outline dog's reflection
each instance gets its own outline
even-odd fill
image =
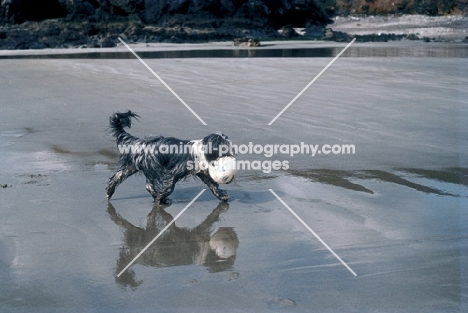
[[[234,262],[239,242],[236,234],[232,227],[219,227],[216,231],[212,231],[214,224],[219,220],[220,214],[228,210],[229,204],[222,201],[206,218],[199,226],[191,229],[177,227],[174,222],[134,263],[156,267],[164,267],[197,264],[207,267],[210,272],[217,272],[232,269]],[[152,240],[173,220],[173,216],[164,210],[169,206],[155,205],[148,215],[146,228],[135,226],[118,214],[112,204],[108,202],[108,212],[112,220],[124,230],[124,245],[121,249],[117,263],[116,274],[120,272]],[[134,271],[130,268],[115,279],[120,285],[136,288],[143,282],[136,280]]]

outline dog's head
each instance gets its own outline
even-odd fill
[[[209,175],[216,183],[225,184],[232,182],[235,178],[237,174],[237,168],[231,168],[233,159],[235,163],[235,158],[225,158],[223,162],[218,162],[225,157],[235,157],[233,150],[232,143],[226,135],[218,132],[209,135],[200,140],[195,140],[191,142],[192,146],[192,151],[191,151],[194,163],[195,163],[194,167],[191,166],[192,173],[196,174],[203,171],[205,175]]]
[[[202,143],[204,147],[206,147],[204,152],[206,160],[209,162],[216,160],[220,157],[229,156],[233,156],[232,151],[232,144],[228,137],[222,133],[218,132],[206,136],[202,139]]]

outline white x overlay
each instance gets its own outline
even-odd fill
[[[355,38],[331,61],[329,63],[307,86],[303,88],[301,92],[294,98],[290,101],[290,103],[285,106],[282,111],[278,113],[276,117],[272,119],[268,125],[272,125],[274,121],[280,117],[300,96],[321,76],[344,52],[355,42],[356,38]]]
[[[177,95],[177,93],[156,73],[152,69],[119,37],[120,42],[156,77],[192,114],[204,125],[207,125],[185,101]],[[268,189],[292,214],[316,237],[324,247],[328,249],[339,262],[342,263],[354,276],[358,276],[324,241],[289,207],[272,189]],[[304,92],[340,57],[355,41],[355,37],[331,62],[305,87],[301,91],[294,99],[290,101],[276,117],[272,119],[268,125],[272,125]],[[147,245],[116,277],[120,277],[159,237],[183,214],[196,200],[206,189],[202,189],[191,202],[187,204],[185,208],[181,210],[179,214],[149,243]]]
[[[121,42],[138,60],[156,77],[173,95],[191,112],[203,125],[207,125],[202,118],[200,118],[192,108],[174,91],[163,79],[148,66],[146,62],[139,57],[133,50],[134,49],[130,48],[120,37],[118,38]]]
[[[321,242],[323,246],[329,250],[351,273],[355,276],[357,276],[357,274],[339,257],[318,235],[300,218],[283,200],[271,189],[268,190],[288,209],[305,227]]]
[[[163,234],[180,216],[187,210],[206,189],[202,189],[189,204],[187,204],[185,208],[181,210],[177,216],[161,230],[161,232],[149,243],[147,245],[119,274],[116,276],[118,277],[128,269],[145,251]]]

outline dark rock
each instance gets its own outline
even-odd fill
[[[244,37],[246,38],[236,38],[233,43],[234,46],[253,47],[257,47],[260,46],[260,42],[258,39],[254,38]]]
[[[280,31],[281,36],[287,38],[292,38],[300,36],[296,33],[296,31],[290,26],[292,25],[286,25],[288,26],[283,26]]]
[[[29,48],[29,42],[25,41],[20,41],[22,42],[17,43],[14,48],[16,50],[28,50]]]
[[[309,27],[304,30],[304,34],[303,37],[306,38],[321,39],[323,34],[324,34],[324,29],[326,29],[322,26],[311,26],[313,27]]]
[[[45,27],[44,26],[43,31],[44,36],[51,37],[57,36],[60,35],[61,31],[59,28],[53,27]]]
[[[101,46],[97,41],[93,40],[92,39],[89,43],[88,41],[87,48],[100,48]]]
[[[115,47],[117,42],[117,39],[114,37],[106,37],[100,42],[100,46],[103,48]]]
[[[123,33],[130,37],[137,37],[143,34],[143,30],[144,26],[143,24],[139,24],[133,23],[133,24],[127,27]]]
[[[33,42],[29,44],[29,49],[44,49],[48,47],[44,42]]]
[[[79,15],[78,16],[83,18],[91,16],[95,14],[95,10],[94,6],[90,3],[86,1],[82,2],[77,3],[75,10],[75,14]]]
[[[321,39],[326,40],[327,40],[339,42],[349,42],[354,38],[346,33],[338,31],[333,31],[332,29],[328,28],[325,29],[324,37]]]
[[[406,35],[397,35],[392,33],[390,34],[383,33],[385,34],[379,34],[359,35],[355,36],[357,42],[383,42],[394,41],[398,41],[404,38],[406,38]]]
[[[173,43],[180,43],[178,44],[185,42],[180,38],[175,36],[171,36],[168,42]]]
[[[68,29],[64,29],[60,34],[60,37],[61,41],[66,43],[75,45],[86,44],[87,42],[87,37],[81,34],[77,31]]]
[[[325,28],[324,31],[323,38],[321,39],[326,40],[334,40],[334,33],[332,29],[330,28]]]
[[[93,24],[94,25],[90,25],[87,29],[86,27],[86,34],[89,36],[95,36],[99,34],[100,32],[100,28]]]

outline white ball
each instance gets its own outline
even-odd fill
[[[214,161],[210,162],[208,170],[211,177],[214,181],[220,184],[228,184],[232,182],[236,177],[238,172],[235,158],[231,156],[227,156],[225,157],[221,157]]]
[[[227,259],[235,255],[239,245],[239,241],[237,235],[232,227],[220,227],[212,236],[209,242],[210,248],[215,252],[217,256],[223,259]]]

